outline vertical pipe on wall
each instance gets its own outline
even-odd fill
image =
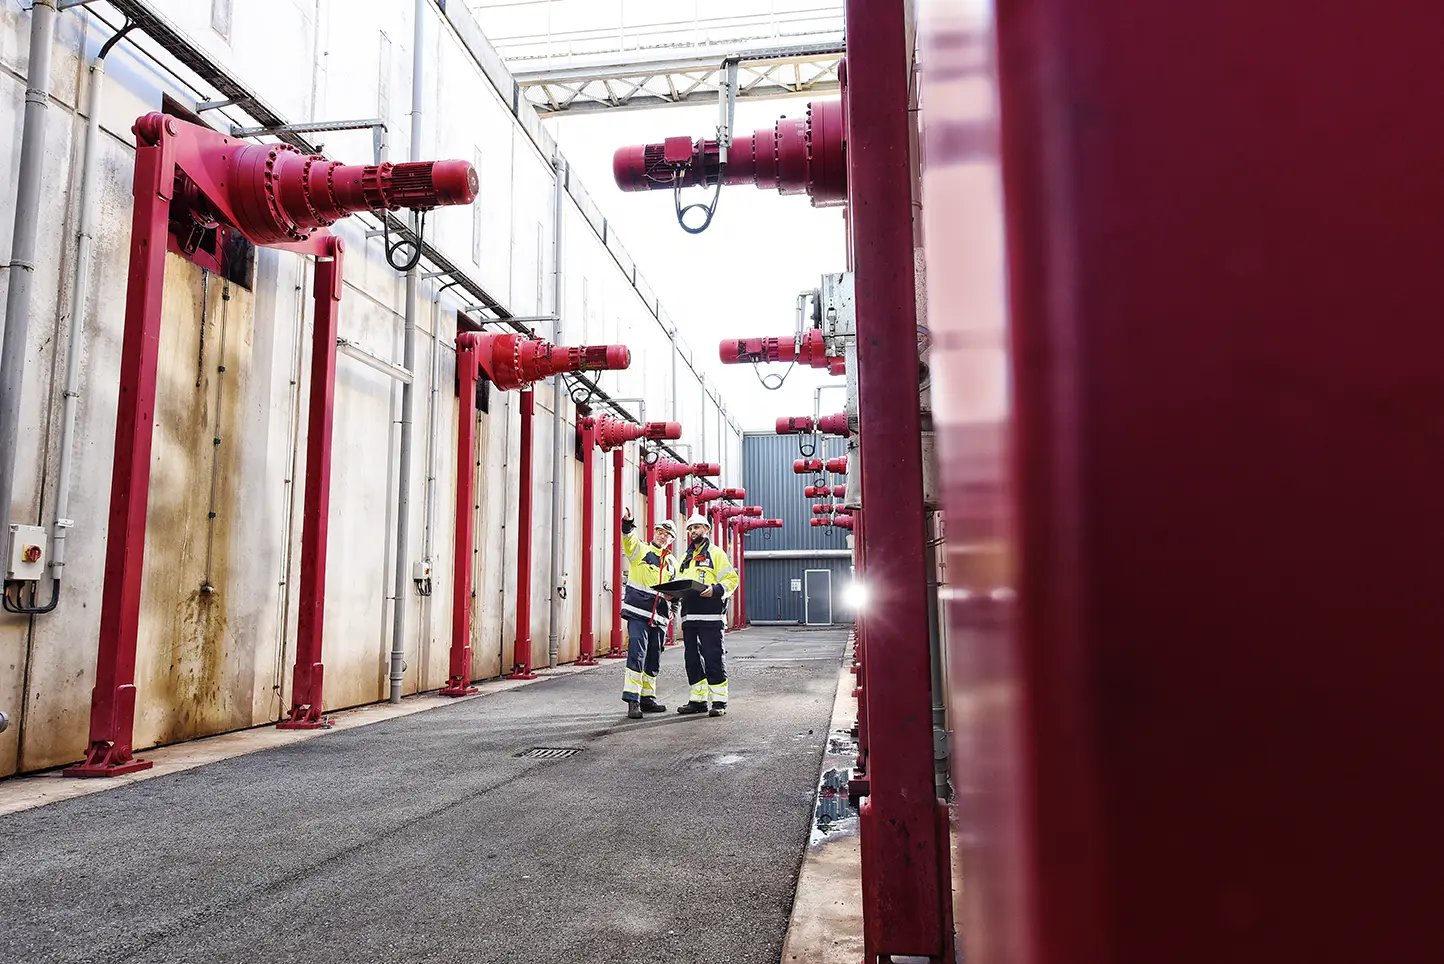
[[[126,31],[122,29],[102,46],[89,68],[86,131],[82,157],[78,209],[77,244],[69,311],[61,421],[50,567],[57,594],[65,563],[73,469],[72,452],[80,386],[80,346],[83,333],[91,277],[100,168],[98,158],[101,135],[99,120],[105,83],[105,57]]]
[[[516,575],[516,620],[512,679],[530,679],[535,677],[531,663],[531,573],[532,551],[533,455],[535,392],[532,387],[520,392],[520,450],[518,476],[518,519]]]
[[[565,569],[564,507],[566,498],[567,467],[565,457],[565,401],[568,397],[564,376],[559,373],[553,377],[553,435],[549,579],[550,585],[548,623],[548,666],[555,668],[559,661]],[[562,344],[564,323],[563,296],[563,259],[562,238],[567,164],[559,154],[554,160],[552,310],[555,319],[552,336],[553,344]]]
[[[31,292],[34,276],[37,240],[41,224],[39,213],[49,98],[49,84],[56,12],[55,0],[35,0],[31,10],[31,26],[24,114],[20,144],[15,213],[10,259],[3,343],[0,347],[0,515],[0,525],[7,526],[11,514],[18,445],[18,429],[31,308]]]
[[[400,703],[404,678],[406,644],[405,629],[409,579],[410,482],[413,439],[414,380],[402,383],[397,489],[396,546],[393,615],[389,680],[389,703]],[[413,11],[412,60],[409,161],[420,161],[422,152],[421,123],[423,97],[425,18],[428,0],[415,0]],[[414,266],[406,274],[402,365],[408,372],[415,369],[416,319],[418,296],[418,267]],[[414,211],[410,214],[412,231],[419,231],[418,214]]]

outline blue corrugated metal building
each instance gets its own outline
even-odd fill
[[[805,498],[803,488],[819,480],[817,476],[794,474],[793,460],[805,456],[826,459],[846,454],[845,439],[826,438],[817,452],[804,451],[800,446],[812,444],[812,436],[787,436],[758,432],[743,435],[743,481],[750,504],[760,505],[767,517],[783,519],[784,528],[756,530],[747,536],[745,570],[747,619],[754,623],[852,623],[853,613],[845,601],[845,590],[853,576],[848,530],[811,526],[812,505],[826,500]],[[846,478],[828,475],[828,484],[843,484]]]

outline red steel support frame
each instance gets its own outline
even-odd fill
[[[455,512],[453,619],[448,683],[440,695],[459,697],[479,692],[472,682],[471,620],[475,513],[474,499],[476,468],[475,440],[477,409],[477,383],[479,376],[478,348],[474,340],[457,339],[456,363],[459,383]]]
[[[514,666],[510,679],[536,679],[531,663],[531,575],[533,448],[535,397],[534,389],[528,388],[520,393],[520,434],[518,536],[516,570],[516,589],[517,593],[515,637],[513,658]]]
[[[197,146],[183,139],[188,126],[153,113],[138,119],[131,245],[116,425],[116,438],[96,674],[86,759],[63,772],[76,777],[109,777],[149,768],[152,762],[134,757],[135,675],[158,368],[162,301],[169,218],[178,168],[206,180]],[[318,257],[313,290],[316,304],[302,552],[302,580],[298,618],[297,663],[293,677],[293,726],[322,726],[320,693],[322,682],[321,650],[336,338],[343,243],[323,229],[304,241],[272,246]]]
[[[885,512],[885,523],[864,528],[869,590],[865,688],[869,749],[864,798],[860,808],[865,960],[870,964],[897,956],[916,956],[939,962],[953,960],[950,854],[946,809],[935,796],[920,419],[917,357],[913,210],[909,94],[910,60],[903,0],[847,0],[845,25],[850,239],[855,275],[860,423],[867,427],[859,459],[864,504]]]
[[[318,257],[314,290],[316,308],[302,551],[297,653],[290,715],[282,726],[309,728],[322,726],[322,638],[336,340],[343,245],[324,227],[358,210],[404,207],[424,208],[472,201],[477,185],[475,172],[467,162],[451,161],[354,166],[302,154],[287,144],[250,144],[155,111],[137,119],[133,214],[105,572],[88,746],[85,761],[63,771],[77,777],[111,777],[151,766],[134,757],[135,675],[161,328],[162,295],[171,216],[196,226],[231,226],[254,243]]]
[[[594,602],[595,568],[594,548],[595,530],[595,481],[596,419],[590,415],[578,418],[578,429],[582,454],[581,520],[582,530],[581,539],[582,561],[580,610],[581,618],[580,654],[576,665],[596,665],[595,651]]]

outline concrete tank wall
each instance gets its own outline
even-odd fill
[[[312,316],[310,263],[296,255],[261,249],[250,290],[226,283],[174,255],[168,258],[137,675],[136,745],[141,748],[275,721],[289,705],[295,642]],[[148,40],[119,43],[108,59],[100,157],[100,223],[82,341],[71,536],[63,602],[55,613],[31,620],[0,616],[0,705],[15,721],[0,738],[0,775],[64,764],[83,754],[95,668],[129,240],[134,119],[171,97],[190,107],[214,95]],[[466,158],[479,165],[481,190],[476,209],[443,209],[428,216],[427,237],[515,315],[551,314],[553,146],[534,118],[513,116],[466,12],[428,7],[423,141],[426,156]],[[381,116],[389,123],[390,158],[404,159],[409,139],[411,4],[373,0],[281,0],[235,5],[229,37],[212,30],[208,3],[155,0],[152,5],[292,121]],[[368,703],[386,697],[392,613],[399,389],[392,380],[344,355],[339,356],[324,653],[328,709]],[[12,520],[51,523],[81,159],[84,138],[86,61],[110,33],[115,19],[104,4],[58,17],[38,259]],[[575,180],[563,208],[563,340],[627,343],[635,353],[632,371],[601,375],[602,388],[616,397],[646,395],[650,418],[680,418],[695,457],[723,462],[726,484],[740,483],[740,434],[686,354],[673,369],[670,323],[616,239]],[[462,297],[422,284],[417,338],[409,561],[431,554],[433,596],[406,591],[406,693],[444,686],[450,645],[456,423],[454,334]],[[478,419],[475,675],[482,679],[510,669],[515,631],[519,421],[516,395],[495,392]],[[400,362],[405,285],[355,218],[336,227],[348,246],[339,332],[375,355]],[[553,392],[537,387],[534,481],[532,637],[534,663],[547,664]],[[28,3],[0,1],[0,185],[15,183],[27,67]],[[569,445],[560,661],[575,660],[579,648],[580,472]],[[597,458],[596,616],[599,646],[606,647],[610,612],[609,459]],[[369,162],[370,132],[315,134],[332,158]],[[0,193],[0,243],[7,247],[16,199],[10,186]],[[232,107],[204,115],[217,126],[252,122]],[[632,450],[625,496],[640,514]],[[575,406],[562,398],[570,440]]]

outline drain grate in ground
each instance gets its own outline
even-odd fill
[[[582,752],[582,748],[554,747],[534,747],[515,754],[516,757],[552,760],[566,758]]]

